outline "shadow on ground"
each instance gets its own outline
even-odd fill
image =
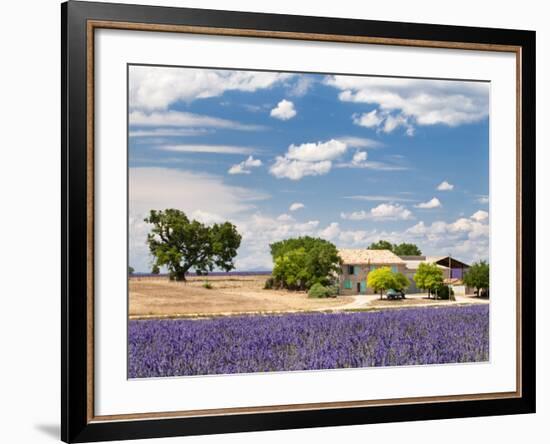
[[[55,439],[55,440],[59,440],[60,438],[60,425],[58,424],[35,424],[35,429],[48,436]]]

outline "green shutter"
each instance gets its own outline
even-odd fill
[[[392,272],[396,273],[397,271],[397,267],[396,265],[392,265],[391,268]]]
[[[345,280],[344,283],[344,288],[346,289],[350,289],[352,288],[352,284],[351,280]]]

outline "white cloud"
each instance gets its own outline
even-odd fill
[[[487,195],[481,195],[476,199],[476,203],[477,202],[481,204],[488,204],[489,202],[489,196]]]
[[[278,103],[276,107],[271,110],[270,115],[275,118],[282,120],[288,120],[294,117],[297,113],[294,107],[293,102],[283,99]]]
[[[310,162],[314,162],[328,160],[333,160],[339,157],[346,152],[347,147],[346,144],[338,140],[332,139],[326,142],[308,143],[297,145],[291,144],[285,157],[290,159]]]
[[[365,152],[359,151],[355,153],[352,159],[352,164],[358,166],[362,165],[367,159],[367,152]]]
[[[375,140],[367,138],[351,136],[346,136],[342,137],[339,137],[336,139],[346,144],[350,148],[368,148],[372,149],[375,148],[379,148],[383,146],[383,144]]]
[[[221,177],[212,175],[179,170],[168,168],[151,168],[140,167],[129,169],[129,200],[131,212],[145,214],[152,209],[178,208],[190,214],[197,210],[209,213],[226,216],[255,208],[253,202],[269,198],[266,194],[240,187],[230,186],[224,183]],[[215,200],[211,196],[216,196]]]
[[[333,240],[334,239],[339,235],[341,231],[338,223],[334,222],[332,222],[325,228],[319,231],[319,236],[320,236],[325,239],[329,240]]]
[[[393,115],[386,111],[378,111],[376,109],[367,113],[359,114],[353,114],[352,117],[353,122],[357,125],[369,128],[375,128],[379,131],[383,131],[385,133],[390,133],[400,127],[405,127],[407,135],[411,136],[414,135],[414,128],[410,123],[408,118],[402,114]]]
[[[163,128],[153,128],[155,129],[137,130],[129,130],[129,137],[137,138],[140,137],[183,137],[196,136],[205,134],[208,131],[204,129],[188,128],[181,129]]]
[[[279,221],[286,222],[294,221],[294,219],[291,215],[287,214],[282,214],[277,217],[278,222]]]
[[[296,211],[301,209],[305,207],[305,205],[304,204],[299,202],[294,202],[296,203],[292,203],[289,208],[290,211]]]
[[[420,204],[415,205],[416,208],[425,209],[432,209],[437,208],[442,206],[440,201],[438,198],[434,197],[432,199],[426,202],[418,203]]]
[[[363,210],[350,213],[341,213],[341,218],[347,220],[352,220],[356,221],[361,220],[405,220],[412,219],[412,212],[403,206],[398,204],[384,203],[375,207],[368,211]]]
[[[299,180],[306,176],[326,175],[331,169],[332,165],[331,161],[309,162],[295,160],[291,160],[283,156],[277,156],[276,161],[271,167],[270,170],[271,174],[278,178],[287,178],[293,180]]]
[[[363,114],[354,116],[354,122],[359,125],[371,128],[381,128],[388,133],[400,126],[405,126],[408,134],[412,135],[414,128],[413,124],[420,125],[444,124],[450,127],[480,121],[488,116],[489,106],[489,84],[476,82],[392,78],[344,76],[326,76],[324,83],[339,90],[339,99],[343,101],[369,104],[377,106],[376,109]]]
[[[298,75],[297,79],[292,86],[289,92],[292,96],[300,97],[305,95],[313,85],[314,81],[312,77],[303,75]]]
[[[231,166],[227,173],[232,175],[237,174],[250,174],[250,169],[253,168],[259,167],[262,165],[262,161],[259,159],[254,159],[253,156],[249,156],[247,159],[237,164]]]
[[[263,129],[263,127],[256,125],[248,125],[229,120],[186,112],[170,110],[168,111],[157,111],[148,113],[141,111],[132,111],[129,115],[129,123],[131,126],[180,127],[213,128],[240,130],[250,131]]]
[[[220,223],[224,222],[224,218],[220,215],[201,210],[202,209],[197,209],[191,213],[191,219],[194,219],[208,225],[216,223]]]
[[[354,124],[361,126],[369,128],[376,128],[382,123],[384,119],[376,109],[367,113],[359,114],[355,114],[352,116]]]
[[[352,196],[346,196],[343,198],[355,200],[372,201],[380,201],[401,202],[414,202],[414,199],[402,197],[402,196],[377,195],[376,195],[356,195]]]
[[[177,68],[165,67],[131,66],[129,73],[129,101],[131,109],[154,110],[165,110],[172,104],[178,101],[190,102],[195,100],[220,96],[226,91],[236,91],[253,92],[257,90],[270,88],[295,76],[294,74],[267,72],[224,70],[214,70],[199,68]]]
[[[347,147],[345,143],[332,139],[326,142],[308,143],[297,145],[291,144],[287,152],[284,156],[277,156],[275,162],[270,169],[271,174],[278,178],[287,178],[293,180],[298,180],[306,176],[322,175],[328,173],[332,167],[332,160],[336,159],[346,152]]]
[[[197,153],[220,154],[238,155],[249,154],[257,151],[253,148],[249,147],[218,145],[205,145],[183,144],[176,145],[161,145],[156,148],[163,151],[186,153]]]
[[[442,191],[450,191],[454,189],[454,185],[446,181],[442,181],[437,187],[437,190]]]
[[[471,219],[476,220],[474,221],[481,222],[487,220],[489,216],[489,214],[488,212],[483,210],[480,210],[471,215]]]

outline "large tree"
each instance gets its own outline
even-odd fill
[[[370,244],[369,249],[380,250],[390,250],[395,254],[399,256],[418,256],[422,254],[421,250],[419,249],[417,245],[410,243],[393,244],[386,240],[380,240]]]
[[[417,286],[422,289],[428,290],[428,296],[430,296],[432,292],[436,291],[443,283],[443,273],[441,269],[435,264],[429,263],[420,263],[418,269],[413,278]]]
[[[464,283],[468,286],[476,288],[476,292],[479,296],[481,289],[489,290],[489,265],[486,261],[481,261],[471,265],[467,272],[465,274],[463,278]]]
[[[394,246],[391,242],[384,240],[380,240],[377,242],[373,243],[372,242],[368,248],[368,249],[377,250],[388,250],[393,251]]]
[[[401,256],[418,256],[422,255],[422,253],[420,249],[419,249],[417,245],[410,243],[402,243],[400,244],[395,244],[393,248],[393,251],[396,255]]]
[[[298,290],[306,290],[316,283],[327,285],[333,280],[335,274],[340,271],[341,262],[335,245],[322,239],[305,236],[306,237],[293,238],[273,243],[270,247],[274,265],[273,272],[274,284],[278,286]]]
[[[241,241],[241,236],[237,231],[235,226],[229,222],[208,226],[198,221],[189,219],[182,211],[175,209],[167,209],[163,211],[151,210],[145,221],[153,226],[147,240],[150,252],[154,258],[156,267],[164,266],[168,267],[170,279],[180,281],[185,281],[185,275],[191,268],[199,275],[207,274],[217,268],[228,271],[234,268],[233,262]]]

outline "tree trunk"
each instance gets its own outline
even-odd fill
[[[186,270],[180,269],[179,269],[170,273],[170,279],[174,281],[186,281],[186,276],[185,278]]]

